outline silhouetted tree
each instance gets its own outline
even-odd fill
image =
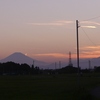
[[[94,69],[95,72],[100,72],[100,66],[95,66]]]

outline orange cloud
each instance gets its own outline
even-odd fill
[[[58,21],[57,21],[45,23],[27,23],[35,26],[62,26],[67,24],[71,24],[75,22],[72,21],[62,20]]]
[[[72,21],[60,20],[61,21],[57,21],[55,22],[66,24],[71,24],[75,22],[73,21]]]
[[[64,24],[60,23],[28,23],[35,26],[62,26]]]
[[[32,56],[39,57],[48,57],[61,58],[61,59],[64,58],[69,58],[69,54],[55,53],[48,53],[46,54],[35,54]],[[80,57],[81,58],[89,58],[98,57],[100,55],[100,51],[82,51],[82,53],[81,51],[79,55]],[[74,54],[71,54],[72,59],[73,58],[77,58],[77,54],[76,53],[72,53]]]
[[[80,54],[80,58],[92,58],[99,57],[100,53],[100,51],[95,51],[97,52],[84,52]]]
[[[60,58],[66,58],[67,56],[67,54],[57,53],[47,53],[45,54],[35,54],[35,56],[50,56]]]
[[[81,47],[80,50],[93,50],[96,49],[94,50],[100,49],[100,46],[88,46],[84,47]]]
[[[98,57],[100,54],[100,46],[88,46],[80,48],[80,57],[83,58],[89,58]]]
[[[97,46],[91,46],[81,47],[79,51],[80,51],[80,55],[79,53],[80,58],[92,58],[99,57],[100,53],[100,46],[99,45]],[[38,57],[43,58],[49,58],[62,59],[68,59],[69,57],[69,53],[46,53],[42,54],[33,54],[33,56],[37,57],[40,58]],[[71,55],[72,59],[77,58],[77,52],[73,53]]]
[[[96,26],[82,26],[80,27],[91,28],[96,28]]]

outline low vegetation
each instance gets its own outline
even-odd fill
[[[90,92],[93,88],[99,85],[100,85],[100,74],[95,74],[91,73],[93,74],[84,74],[78,78],[77,74],[70,74],[52,75],[29,75],[27,76],[23,75],[18,76],[11,76],[6,75],[4,76],[0,76],[0,100],[99,100],[91,95]]]
[[[80,74],[77,74],[77,68],[72,66],[67,66],[60,69],[53,69],[55,70],[49,69],[39,69],[39,67],[34,67],[34,65],[30,66],[26,64],[17,64],[13,62],[8,62],[6,63],[0,63],[0,100],[99,100],[99,98],[94,97],[91,93],[91,92],[93,89],[94,88],[100,86],[100,67],[96,67],[95,65],[95,68],[91,70],[92,69],[80,69]]]

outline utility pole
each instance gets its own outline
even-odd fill
[[[78,32],[78,28],[81,27],[77,24],[79,24],[78,20],[76,20],[76,31],[77,43],[77,62],[78,74],[78,87],[80,90],[80,74],[79,61],[79,39]]]
[[[61,67],[61,61],[59,61],[59,70]]]
[[[72,67],[73,67],[72,61],[71,58],[71,52],[69,52],[69,66]]]
[[[35,61],[33,59],[33,67],[35,67],[34,64]]]
[[[91,69],[91,61],[89,59],[89,72]]]
[[[78,70],[78,74],[80,74],[79,61],[79,39],[78,32],[78,28],[81,27],[77,24],[79,23],[77,19],[76,22],[76,29],[77,41],[77,64]]]
[[[34,61],[33,59],[32,70],[31,72],[33,75],[34,71]]]
[[[55,61],[55,71],[56,69],[57,63]]]

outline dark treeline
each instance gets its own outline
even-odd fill
[[[0,63],[0,75],[28,75],[43,74],[65,74],[69,73],[67,74],[72,73],[77,73],[78,72],[78,68],[77,67],[69,66],[64,67],[59,69],[40,69],[40,68],[36,66],[36,68],[34,65],[30,66],[28,64],[24,63],[25,64],[20,64],[12,62],[7,62],[5,63]],[[100,66],[95,66],[94,69],[79,69],[79,72],[82,73],[96,72],[100,72]]]
[[[25,75],[34,74],[38,74],[39,68],[40,67],[34,67],[33,64],[31,68],[28,64],[24,63],[25,64],[20,64],[12,62],[7,62],[5,63],[0,63],[0,74],[3,75]]]

